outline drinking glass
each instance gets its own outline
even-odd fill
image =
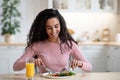
[[[35,67],[34,63],[34,59],[33,58],[31,59],[26,59],[26,79],[29,80],[33,80],[33,79],[35,72],[34,65]]]

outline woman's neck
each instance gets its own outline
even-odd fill
[[[58,42],[58,38],[54,39],[48,38],[48,41],[51,42],[55,43]]]

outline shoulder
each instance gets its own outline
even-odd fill
[[[46,41],[38,41],[40,42],[35,42],[28,48],[34,49],[35,50],[39,48],[39,49],[44,46],[46,45]]]
[[[76,42],[72,41],[71,40],[72,46],[73,51],[74,50],[78,49],[78,44]]]
[[[45,41],[41,41],[33,43],[33,47],[38,47],[46,45],[48,43]]]
[[[73,50],[73,48],[78,46],[76,42],[72,41],[66,41],[68,42],[64,44],[68,47],[68,44],[70,48],[70,45]]]
[[[68,44],[72,44],[73,46],[77,46],[77,43],[73,41],[68,41]]]

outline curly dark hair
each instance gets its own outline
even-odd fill
[[[54,17],[58,19],[60,23],[60,26],[61,30],[59,34],[59,39],[60,37],[61,44],[64,43],[66,43],[69,48],[72,48],[72,41],[76,43],[77,43],[71,36],[68,32],[68,30],[66,26],[66,23],[64,19],[60,13],[59,14],[58,10],[50,9],[46,9],[42,11],[36,16],[36,17],[32,25],[29,33],[27,37],[27,47],[26,48],[30,46],[33,46],[31,45],[35,42],[43,41],[47,39],[48,39],[48,35],[46,31],[45,26],[47,20]]]

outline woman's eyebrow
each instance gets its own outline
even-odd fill
[[[54,25],[59,25],[59,23],[58,23]]]
[[[51,27],[51,25],[46,25],[46,27]],[[59,25],[59,23],[58,23],[53,26]]]

